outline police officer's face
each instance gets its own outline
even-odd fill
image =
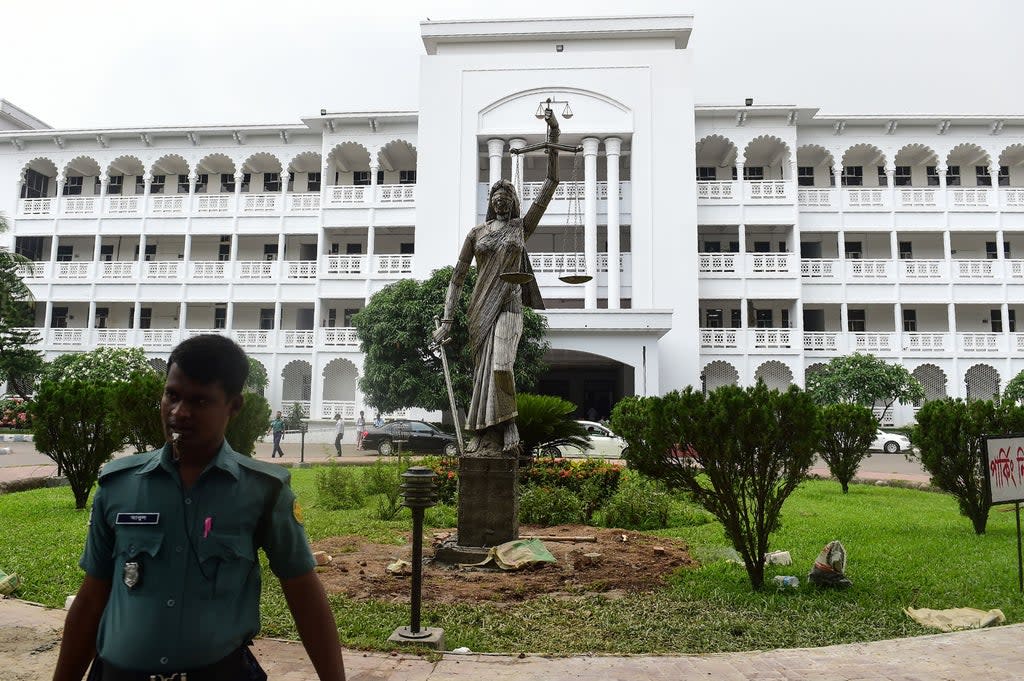
[[[179,450],[183,456],[206,454],[220,447],[229,419],[241,409],[242,397],[228,398],[220,382],[202,384],[187,376],[176,364],[172,364],[168,372],[161,402],[161,415],[166,438],[170,441],[177,432]]]

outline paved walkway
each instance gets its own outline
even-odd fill
[[[581,656],[554,658],[530,655],[522,657],[447,653],[436,663],[415,656],[345,651],[345,661],[348,681],[520,681],[619,680],[688,681],[699,679],[713,681],[817,680],[828,681],[965,681],[975,679],[998,681],[1024,680],[1024,658],[1019,647],[1024,637],[1024,625],[1011,625],[982,630],[819,648],[688,656]],[[0,600],[0,681],[25,681],[51,678],[65,611],[47,609],[15,600]],[[272,681],[316,681],[316,676],[300,643],[263,639],[256,642],[256,653]]]

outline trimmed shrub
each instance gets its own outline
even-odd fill
[[[256,443],[266,432],[269,427],[271,411],[270,405],[263,395],[253,392],[244,392],[243,397],[243,405],[240,411],[229,422],[224,436],[235,451],[250,457],[254,454]]]
[[[819,450],[831,473],[840,482],[843,494],[848,493],[849,482],[854,478],[863,459],[868,456],[868,451],[876,432],[877,421],[869,408],[860,405],[845,403],[837,403],[823,406],[820,412],[822,429]]]
[[[340,466],[331,466],[318,469],[316,473],[316,489],[318,506],[329,510],[352,509],[357,509],[363,506],[365,498],[360,479],[355,470]]]
[[[636,474],[625,477],[618,490],[608,501],[602,509],[602,522],[603,526],[637,530],[649,530],[667,527],[672,504],[672,500],[664,485],[643,475]]]
[[[457,510],[454,506],[446,504],[439,504],[439,505],[426,509],[424,516],[424,523],[426,527],[441,528],[455,527],[457,524]]]
[[[583,522],[584,516],[584,506],[582,501],[568,489],[555,487],[534,486],[523,491],[520,500],[519,519],[522,523],[546,526],[564,524],[574,524]]]

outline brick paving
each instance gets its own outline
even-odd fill
[[[344,653],[348,681],[529,681],[562,681],[599,679],[603,681],[688,681],[697,680],[732,681],[1024,681],[1024,656],[1018,647],[1024,639],[1024,623],[981,630],[816,648],[684,656],[578,656],[557,658],[529,655],[523,657],[446,653],[438,662],[403,654],[371,653],[349,650]],[[64,613],[9,599],[0,601],[0,681],[26,681],[51,677]],[[272,681],[316,681],[316,676],[300,643],[263,639],[256,642],[256,653]]]

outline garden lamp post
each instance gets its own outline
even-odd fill
[[[422,539],[424,510],[437,504],[436,488],[434,483],[435,473],[428,467],[416,466],[410,468],[402,474],[403,482],[401,486],[404,505],[411,509],[413,518],[413,534],[411,586],[411,622],[409,626],[397,628],[388,641],[423,645],[440,650],[444,650],[443,629],[431,627],[421,628],[422,554]]]

